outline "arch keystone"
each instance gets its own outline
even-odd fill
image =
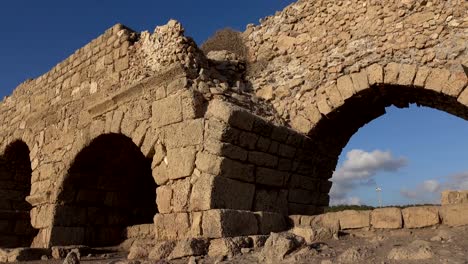
[[[368,78],[369,85],[372,85],[379,84],[383,83],[383,67],[377,64],[373,64],[369,66],[366,70]]]
[[[296,115],[292,120],[291,122],[291,126],[298,131],[305,134],[309,132],[313,126],[309,120],[304,117],[300,115]],[[317,111],[318,113],[318,108]]]
[[[398,84],[398,80],[399,70],[401,66],[400,64],[394,63],[390,63],[385,67],[384,78],[384,82],[387,84]]]
[[[465,88],[463,92],[460,95],[457,100],[459,102],[467,106],[468,106],[468,88]]]
[[[397,83],[400,85],[411,86],[416,75],[417,69],[418,68],[414,65],[406,64],[402,64],[401,66],[400,64],[400,69]]]
[[[444,86],[445,86],[449,79],[450,75],[450,71],[446,69],[432,69],[428,77],[427,78],[425,86],[426,88],[437,92],[441,92],[443,87]]]
[[[344,101],[335,83],[325,89],[327,95],[330,103],[333,108],[335,109],[344,104]]]
[[[365,90],[369,88],[369,84],[367,74],[363,71],[360,72],[351,74],[351,78],[354,85],[354,89],[357,93],[358,92]]]
[[[345,100],[346,100],[353,96],[355,92],[353,86],[354,88],[354,85],[350,76],[349,75],[345,75],[340,77],[337,79],[337,87],[344,101]]]
[[[458,97],[462,91],[464,87],[468,84],[468,79],[467,75],[463,72],[456,72],[452,73],[447,83],[443,86],[442,91],[443,93],[451,96]]]
[[[426,67],[420,67],[417,72],[416,75],[414,82],[414,86],[423,87],[425,86],[426,80],[430,72],[430,68]]]

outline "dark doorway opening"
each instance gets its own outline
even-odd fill
[[[0,156],[0,247],[22,247],[29,246],[37,232],[31,225],[30,216],[31,205],[24,199],[29,195],[31,187],[31,176],[32,172],[29,155],[29,149],[26,143],[20,140],[17,140],[8,145],[5,150],[4,154]]]
[[[157,213],[156,198],[156,185],[152,177],[151,160],[145,157],[131,139],[123,135],[111,133],[102,135],[97,137],[77,155],[69,170],[58,198],[59,205],[57,207],[54,224],[60,230],[70,230],[70,239],[65,236],[57,234],[61,239],[55,243],[68,244],[78,243],[93,246],[109,246],[121,243],[123,230],[128,226],[153,222],[153,217]]]

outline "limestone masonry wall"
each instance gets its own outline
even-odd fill
[[[302,0],[266,19],[258,26],[249,25],[242,35],[249,54],[248,59],[224,50],[203,54],[177,21],[172,20],[154,31],[138,33],[122,25],[116,25],[40,77],[24,82],[0,103],[0,198],[0,241],[7,247],[19,246],[50,247],[54,245],[86,244],[92,246],[107,246],[140,237],[157,240],[255,235],[284,230],[287,226],[286,215],[318,215],[329,202],[330,179],[342,149],[353,134],[362,126],[383,114],[387,106],[407,107],[411,103],[433,107],[468,120],[467,56],[468,4],[464,1],[310,1]]]

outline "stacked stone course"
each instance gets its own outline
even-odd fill
[[[121,25],[116,25],[37,79],[26,81],[0,103],[0,149],[2,153],[15,142],[23,142],[29,149],[31,190],[17,199],[30,203],[30,223],[37,233],[32,243],[33,247],[48,247],[61,244],[90,244],[107,235],[114,238],[167,240],[197,238],[218,239],[222,237],[263,234],[286,229],[286,215],[321,213],[329,201],[330,179],[342,149],[353,134],[362,126],[383,114],[387,106],[407,107],[411,103],[433,107],[468,120],[467,36],[466,3],[461,1],[304,1],[290,6],[256,26],[249,26],[243,34],[250,54],[246,62],[229,52],[219,51],[204,55],[190,38],[186,37],[181,24],[172,20],[152,33],[137,33]],[[156,197],[153,201],[141,202],[158,208],[152,222],[142,218],[133,222],[120,215],[113,217],[109,212],[122,209],[116,193],[127,194],[124,177],[130,177],[131,171],[117,172],[107,180],[70,185],[71,179],[84,179],[93,173],[85,168],[74,169],[87,148],[96,149],[100,138],[111,138],[117,135],[138,150],[145,171],[151,171],[152,178],[140,175],[157,184],[147,192],[135,193],[135,200]],[[96,235],[89,221],[97,211],[116,226]],[[119,161],[118,168],[132,168],[138,161],[112,153],[105,157],[89,158]],[[367,217],[359,215],[356,220],[342,223],[350,228],[361,226]],[[84,197],[89,206],[69,206]],[[98,195],[105,195],[107,203],[100,207]],[[461,208],[455,207],[440,216],[456,212]],[[96,189],[100,190],[96,198],[88,193]],[[26,227],[17,236],[30,235]],[[7,225],[22,226],[22,220]],[[404,211],[410,216],[420,212]],[[116,140],[113,147],[123,146]],[[1,190],[0,196],[9,194]],[[397,219],[393,225],[401,226]]]

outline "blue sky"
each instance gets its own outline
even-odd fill
[[[187,35],[192,37],[200,44],[217,30],[227,27],[243,30],[248,23],[258,23],[259,18],[271,15],[293,2],[292,0],[254,0],[218,1],[210,0],[199,1],[187,0],[161,1],[126,1],[104,0],[62,1],[55,0],[39,1],[14,0],[16,1],[2,1],[0,8],[0,96],[8,95],[20,83],[27,79],[39,76],[115,24],[121,23],[137,31],[153,30],[155,26],[164,24],[171,18],[177,19],[184,25]],[[468,122],[440,111],[412,106],[408,109],[389,108],[386,115],[375,120],[359,130],[351,139],[340,157],[337,173],[349,177],[340,184],[334,184],[335,188],[340,187],[342,201],[376,205],[375,186],[382,186],[383,204],[402,204],[438,201],[438,192],[443,188],[463,186],[468,189],[468,168],[466,151],[468,147]],[[356,179],[356,172],[361,173]]]

